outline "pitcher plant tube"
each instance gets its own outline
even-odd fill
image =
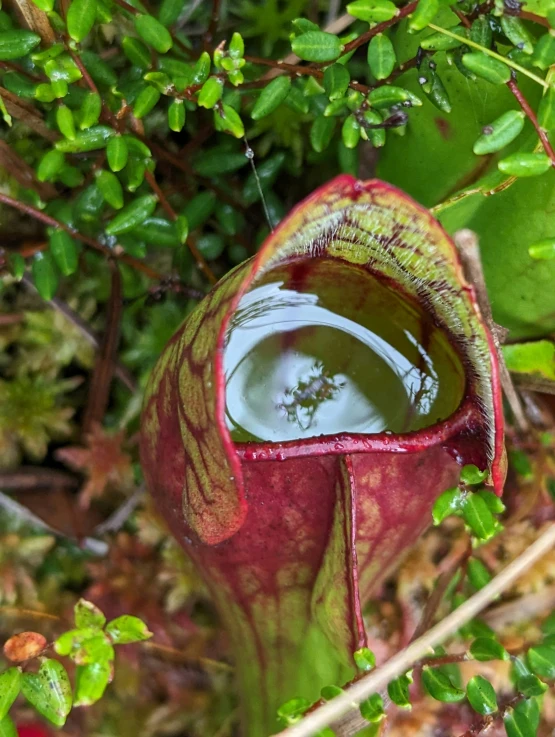
[[[257,255],[225,276],[188,317],[166,347],[149,381],[142,420],[141,458],[149,489],[175,537],[193,558],[209,586],[231,640],[242,701],[244,736],[261,737],[277,731],[276,708],[293,696],[316,700],[323,685],[344,683],[355,675],[353,652],[366,644],[361,608],[429,523],[434,499],[458,481],[461,464],[470,463],[489,471],[489,485],[500,494],[504,479],[503,419],[497,361],[493,341],[480,316],[472,287],[465,282],[455,246],[431,215],[400,191],[377,180],[363,182],[341,175],[305,199],[270,235]]]

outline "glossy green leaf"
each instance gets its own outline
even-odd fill
[[[21,679],[22,675],[20,669],[16,667],[11,667],[0,674],[0,722],[4,719],[19,693],[21,685]]]
[[[126,138],[118,135],[111,138],[108,142],[106,150],[108,163],[112,172],[119,172],[126,166],[129,153]]]
[[[95,626],[88,626],[77,629],[70,630],[63,633],[58,637],[54,643],[54,649],[57,654],[64,656],[73,655],[81,646],[84,641],[92,637],[98,632],[98,628]]]
[[[356,0],[347,5],[347,12],[354,17],[370,23],[378,23],[389,20],[395,17],[399,12],[396,6],[389,0]]]
[[[321,690],[320,694],[321,698],[327,701],[331,700],[344,692],[340,687],[333,685],[329,686],[324,686]]]
[[[374,89],[369,93],[368,98],[371,105],[378,109],[389,107],[401,103],[408,102],[413,106],[419,106],[423,104],[420,98],[408,90],[397,86],[389,85],[384,85]]]
[[[87,49],[80,51],[81,58],[87,70],[90,74],[97,85],[110,87],[117,84],[117,76],[113,68],[97,54]]]
[[[354,652],[353,657],[356,665],[358,669],[367,672],[373,669],[376,665],[376,659],[374,653],[369,649],[364,647]]]
[[[151,55],[147,47],[139,39],[129,36],[125,36],[122,40],[122,49],[126,57],[130,60],[132,64],[144,70],[148,69],[151,65],[152,61]]]
[[[335,63],[325,69],[323,80],[324,89],[329,100],[332,101],[343,98],[349,86],[350,80],[350,75],[348,70],[343,64]]]
[[[470,30],[470,39],[474,42],[485,48],[490,48],[493,39],[493,35],[488,16],[484,15],[479,15],[472,23]]]
[[[56,116],[56,122],[62,135],[69,140],[74,140],[76,135],[75,124],[72,111],[65,105],[61,105],[57,107]]]
[[[96,17],[97,5],[97,0],[72,0],[67,13],[67,29],[70,36],[75,42],[82,42],[90,32],[93,26]]]
[[[116,209],[122,209],[124,202],[123,189],[118,178],[112,171],[102,170],[96,173],[96,183],[105,201],[111,206]]]
[[[360,125],[354,115],[349,115],[345,120],[342,127],[342,140],[346,148],[351,149],[355,148],[357,146],[360,139],[361,133]]]
[[[461,506],[462,517],[474,536],[483,541],[490,539],[496,533],[497,529],[496,521],[491,511],[485,501],[477,494],[470,493],[464,497]]]
[[[147,640],[151,637],[153,633],[149,631],[145,623],[140,619],[134,616],[128,615],[124,615],[110,621],[106,627],[106,632],[114,644],[125,644]]]
[[[191,82],[194,84],[203,84],[207,80],[210,73],[211,65],[211,61],[210,56],[207,52],[203,52],[199,57],[196,62],[193,69]]]
[[[51,255],[47,252],[38,252],[33,258],[31,268],[33,282],[40,296],[45,300],[50,300],[54,297],[59,283],[58,275]]]
[[[336,124],[334,119],[320,115],[314,119],[310,133],[310,141],[313,148],[316,152],[320,153],[328,147],[332,139]]]
[[[221,256],[225,248],[225,242],[222,236],[216,233],[203,233],[197,240],[197,247],[202,256],[207,260],[211,261]]]
[[[364,132],[374,147],[379,148],[385,145],[386,139],[386,133],[384,127],[376,127],[381,125],[383,122],[382,116],[374,108],[364,111],[363,118],[368,127],[362,127],[361,134]]]
[[[361,716],[369,722],[372,723],[380,723],[386,716],[382,698],[381,695],[376,693],[372,695],[360,704],[359,708]]]
[[[11,253],[9,260],[13,276],[19,281],[23,276],[26,267],[25,260],[19,253]]]
[[[393,44],[387,36],[382,33],[373,37],[368,45],[367,60],[371,71],[375,78],[379,80],[383,80],[390,76],[395,66],[397,60]]]
[[[113,128],[103,125],[97,125],[77,133],[73,140],[62,139],[56,143],[56,148],[60,151],[68,153],[78,153],[92,151],[106,147],[109,139],[116,135]]]
[[[175,224],[163,218],[155,217],[150,217],[145,220],[132,231],[133,235],[149,244],[160,247],[173,248],[177,247],[180,243],[180,239]]]
[[[422,684],[427,692],[436,700],[446,703],[455,703],[465,699],[465,692],[454,685],[448,676],[444,673],[436,668],[425,666],[422,670]]]
[[[31,31],[17,30],[0,31],[0,61],[7,61],[20,58],[26,55],[39,44],[41,40],[39,35]]]
[[[162,0],[158,13],[158,20],[166,27],[172,26],[178,19],[184,7],[184,0]]]
[[[462,41],[451,38],[440,32],[435,32],[420,41],[421,48],[425,50],[435,51],[450,50],[462,46]],[[467,29],[458,25],[448,29],[458,35],[464,37],[467,33]]]
[[[174,223],[178,238],[181,245],[185,244],[188,236],[189,230],[189,223],[186,216],[182,214],[177,217]]]
[[[551,166],[551,162],[548,156],[543,153],[516,153],[499,161],[498,166],[499,170],[505,174],[517,177],[528,177],[539,176],[547,172]]]
[[[409,689],[413,681],[411,671],[390,682],[387,687],[388,695],[392,702],[401,708],[411,709]]]
[[[158,102],[161,95],[160,91],[153,86],[149,85],[141,90],[136,99],[133,108],[134,116],[139,119],[144,117],[151,112]]]
[[[261,119],[275,110],[286,98],[291,88],[291,80],[289,76],[283,75],[275,78],[263,89],[252,110],[251,117],[255,120]]]
[[[463,484],[468,485],[476,485],[484,483],[488,476],[488,470],[481,470],[473,464],[466,464],[461,470],[460,479]]]
[[[504,714],[503,721],[507,737],[537,737],[537,727],[531,719],[525,704],[521,703],[513,709],[508,711]]]
[[[344,47],[339,38],[332,34],[322,31],[310,31],[294,38],[291,43],[293,52],[303,60],[313,62],[324,62],[333,61],[339,57],[342,52]]]
[[[91,602],[81,598],[74,607],[74,619],[76,628],[93,627],[103,628],[106,622],[106,618],[102,611],[95,605]]]
[[[551,679],[555,678],[555,648],[547,645],[538,645],[529,649],[527,655],[528,664],[534,673],[541,677]]]
[[[555,344],[548,340],[541,340],[523,343],[517,343],[503,346],[503,354],[509,370],[516,373],[521,373],[535,375],[553,381],[555,380]]]
[[[59,661],[52,659],[44,659],[41,664],[38,673],[25,673],[22,678],[21,689],[26,699],[34,706],[37,711],[54,724],[59,727],[64,725],[72,704],[72,696],[71,685],[66,670]]]
[[[220,129],[228,132],[236,138],[242,138],[245,132],[243,122],[239,114],[233,107],[223,104],[220,110],[215,110],[214,113],[215,120],[219,125]]]
[[[538,121],[540,125],[544,130],[549,131],[555,129],[555,89],[550,87],[549,89],[543,97],[538,108]]]
[[[156,207],[157,199],[156,195],[144,195],[134,200],[124,207],[111,221],[105,230],[108,235],[117,235],[128,232],[152,215]]]
[[[72,653],[72,659],[79,665],[87,665],[99,662],[111,662],[114,658],[114,651],[113,646],[108,634],[95,628],[92,636],[83,639]]]
[[[4,718],[0,720],[0,737],[18,737],[18,733],[13,720],[9,716],[5,716]]]
[[[485,565],[478,559],[473,557],[468,560],[467,567],[467,574],[470,584],[477,590],[482,589],[490,581],[492,577]]]
[[[89,706],[95,703],[102,697],[107,686],[111,682],[113,675],[113,665],[109,662],[103,661],[99,661],[82,666],[78,666],[76,670],[76,684],[74,706]]]
[[[94,92],[88,92],[85,97],[79,110],[78,117],[79,126],[80,130],[85,130],[97,124],[102,110],[102,103],[100,95]]]
[[[550,33],[546,33],[537,41],[534,47],[532,57],[532,64],[540,69],[545,70],[555,63],[555,37]]]
[[[521,693],[525,696],[532,697],[540,696],[548,690],[548,686],[535,675],[531,674],[527,674],[518,678],[516,687],[519,693]]]
[[[495,493],[490,490],[486,489],[478,489],[480,490],[473,492],[477,495],[484,501],[490,510],[493,514],[499,514],[504,512],[506,508],[502,501]]]
[[[438,525],[449,516],[454,514],[461,509],[464,497],[461,491],[457,486],[442,493],[435,502],[432,511],[432,516],[434,525]]]
[[[311,705],[307,699],[301,698],[293,698],[280,706],[277,711],[278,716],[290,723],[289,720],[301,717]]]
[[[58,228],[52,232],[49,238],[50,251],[59,270],[65,276],[69,276],[77,271],[78,261],[78,251],[74,240],[65,230]]]
[[[427,57],[420,65],[418,81],[428,98],[436,108],[446,113],[451,113],[451,104],[449,96],[445,87],[440,77],[436,71],[436,63]]]
[[[528,31],[524,24],[518,17],[512,15],[502,14],[500,21],[502,30],[506,37],[517,47],[527,54],[531,54],[534,50],[534,39]]]
[[[60,151],[55,149],[51,149],[42,156],[37,168],[37,179],[42,182],[54,180],[60,172],[65,162],[64,154]]]
[[[474,144],[473,150],[476,155],[483,155],[493,153],[498,151],[513,141],[520,133],[524,127],[525,115],[523,111],[511,110],[502,115],[496,120],[488,126],[483,129],[484,131]]]
[[[208,109],[213,108],[220,99],[223,92],[223,80],[217,77],[213,76],[207,79],[199,92],[198,99],[197,101],[199,106]]]
[[[503,646],[498,641],[493,638],[487,637],[479,637],[473,641],[468,651],[470,657],[478,661],[483,662],[494,660],[509,660],[509,655]]]
[[[186,115],[185,107],[183,101],[176,99],[170,105],[168,109],[168,125],[170,129],[175,132],[180,132],[183,128],[185,123]]]
[[[485,716],[495,713],[498,709],[497,700],[495,690],[488,680],[479,675],[475,675],[469,680],[466,690],[467,699],[474,710],[478,713]]]
[[[163,54],[167,53],[173,46],[173,41],[171,35],[162,23],[152,16],[145,14],[139,14],[134,17],[135,28],[138,34],[145,43],[153,47],[158,53]]]
[[[420,31],[427,27],[434,19],[438,12],[440,7],[439,0],[419,0],[415,11],[409,17],[409,27],[410,31],[415,32]]]
[[[466,68],[478,76],[493,84],[504,84],[510,80],[511,74],[509,67],[502,62],[487,55],[482,52],[465,53],[462,57],[462,62]]]

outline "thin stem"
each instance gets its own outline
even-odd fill
[[[310,76],[317,79],[322,79],[324,75],[323,71],[317,67],[298,65],[285,62],[287,61],[267,59],[245,55],[245,60],[251,63],[272,68],[280,71],[287,72],[292,76],[297,75]],[[247,88],[248,89],[262,87],[268,85],[273,78],[265,78],[241,85],[241,89]],[[350,81],[349,87],[366,94],[373,88],[355,81]]]
[[[548,138],[546,133],[539,124],[535,113],[519,88],[515,80],[511,79],[507,84],[507,86],[515,97],[523,111],[531,122],[535,129],[546,153],[550,158],[552,166],[555,166],[555,152]]]
[[[484,587],[421,637],[389,660],[382,666],[362,678],[335,698],[322,706],[296,724],[279,733],[280,737],[310,737],[348,714],[356,714],[359,704],[373,694],[385,688],[389,682],[406,672],[416,662],[426,655],[430,649],[438,645],[472,619],[538,561],[552,550],[555,540],[555,524],[551,524],[539,538]],[[354,734],[345,730],[344,735]]]
[[[461,43],[474,48],[495,59],[503,63],[533,80],[546,89],[549,89],[551,85],[545,81],[545,80],[504,56],[484,47],[468,38],[459,35],[448,30],[431,23],[427,26],[433,30],[461,42]]]
[[[348,53],[363,45],[379,34],[383,32],[403,18],[410,14],[415,10],[419,0],[414,0],[412,2],[400,9],[398,13],[391,19],[378,24],[352,41],[346,44],[343,53],[344,54]]]
[[[177,220],[177,214],[168,201],[151,172],[145,171],[145,178],[151,188],[158,197],[161,205],[172,221]],[[216,283],[217,279],[199,250],[193,238],[187,237],[187,244],[197,264],[212,284]]]

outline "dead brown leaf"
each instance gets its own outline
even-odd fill
[[[5,657],[12,662],[20,663],[36,657],[43,652],[47,645],[47,640],[42,634],[32,631],[28,631],[13,636],[6,641],[3,648]]]

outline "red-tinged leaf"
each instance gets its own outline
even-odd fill
[[[45,648],[47,644],[47,640],[42,634],[35,632],[25,632],[12,636],[4,645],[4,654],[8,660],[17,663],[33,658],[40,654]]]
[[[270,236],[256,256],[226,276],[198,306],[170,342],[154,370],[146,393],[141,432],[141,459],[148,485],[173,533],[188,550],[207,579],[237,653],[238,676],[244,697],[245,733],[250,736],[275,732],[277,707],[295,697],[315,701],[324,685],[341,685],[355,673],[353,653],[366,645],[360,608],[394,564],[430,522],[434,499],[458,483],[462,463],[488,470],[489,483],[500,493],[504,478],[503,426],[495,349],[464,279],[454,246],[430,215],[399,191],[378,181],[363,183],[346,176],[332,181],[297,207]],[[335,284],[342,274],[342,301],[357,300],[358,314],[367,314],[369,269],[397,289],[402,300],[421,305],[447,332],[469,370],[455,369],[467,389],[458,409],[459,389],[447,419],[413,432],[347,432],[342,428],[330,434],[307,433],[300,439],[240,442],[231,438],[226,419],[226,378],[224,368],[228,331],[241,301],[273,269],[285,274],[291,263],[297,264],[308,294],[327,278]],[[306,387],[334,393],[324,372],[288,396],[306,405]],[[296,405],[280,403],[282,413]]]

